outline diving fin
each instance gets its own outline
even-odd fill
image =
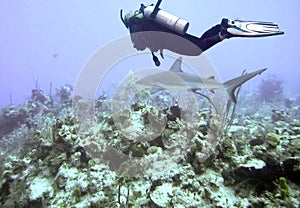
[[[269,36],[280,35],[284,34],[284,32],[280,30],[278,24],[272,22],[252,21],[235,20],[223,19],[221,24],[226,30],[229,34],[229,37],[262,37]]]

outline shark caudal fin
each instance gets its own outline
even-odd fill
[[[265,69],[262,69],[249,73],[246,74],[233,79],[227,81],[223,83],[224,88],[225,88],[228,95],[231,100],[235,103],[237,102],[236,95],[235,97],[235,92],[236,88],[240,86],[244,83],[257,75],[258,75],[267,70],[267,68],[263,68]]]

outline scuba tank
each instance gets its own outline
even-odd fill
[[[129,13],[123,18],[122,8],[120,11],[120,16],[122,21],[126,27],[127,28],[129,27],[128,22],[128,20],[132,17],[136,17],[141,18],[146,17],[144,18],[150,19],[164,27],[181,34],[185,34],[189,26],[189,22],[183,19],[160,9],[159,6],[161,4],[162,0],[158,0],[158,1],[154,7],[153,4],[149,6],[146,6],[142,3],[140,9],[133,13]]]
[[[189,26],[189,22],[181,18],[171,14],[158,8],[160,3],[161,3],[161,0],[159,0],[157,4],[154,6],[148,6],[143,8],[144,17],[152,19],[155,22],[169,29],[179,33],[183,35],[184,34],[185,34]]]

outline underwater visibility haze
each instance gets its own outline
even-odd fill
[[[190,57],[165,50],[159,67],[155,66],[149,50],[138,51],[134,48],[133,37],[125,26],[128,16],[120,16],[120,9],[125,13],[139,9],[142,3],[147,6],[156,2],[151,0],[110,2],[99,1],[77,2],[55,0],[50,2],[28,1],[17,2],[1,1],[0,6],[0,54],[1,90],[0,108],[0,207],[76,207],[80,208],[109,207],[251,207],[300,207],[300,79],[299,70],[300,4],[295,0],[288,1],[254,0],[249,2],[212,0],[208,2],[192,0],[181,2],[163,0],[159,8],[189,21],[188,33],[198,37],[225,18],[236,20],[276,22],[270,26],[278,25],[283,34],[267,37],[234,37],[223,40],[198,56]],[[134,34],[147,44],[153,35],[163,37],[161,33],[139,31]],[[183,35],[174,39],[174,34],[155,41],[165,44],[164,40],[174,40],[178,43],[186,43]]]

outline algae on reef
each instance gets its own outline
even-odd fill
[[[18,207],[158,207],[299,207],[300,143],[300,123],[299,118],[300,106],[295,102],[291,102],[287,108],[284,103],[262,103],[260,109],[254,108],[249,100],[239,107],[230,127],[224,132],[218,141],[208,128],[219,125],[210,112],[206,102],[198,112],[193,112],[195,122],[186,122],[190,113],[177,106],[163,94],[154,98],[159,103],[160,97],[164,99],[159,107],[155,108],[154,103],[147,103],[136,99],[129,108],[120,112],[118,119],[114,119],[111,110],[111,101],[105,94],[98,97],[95,103],[95,120],[88,120],[83,126],[75,115],[71,105],[71,86],[67,85],[57,91],[56,97],[49,98],[40,91],[34,91],[31,99],[19,106],[9,106],[1,110],[0,119],[0,132],[1,136],[0,147],[0,206],[5,208]],[[161,122],[163,128],[154,139],[146,139],[152,135],[148,131],[157,122]],[[76,100],[82,108],[89,103],[77,96]],[[136,130],[136,137],[127,137],[129,130]],[[166,103],[173,104],[168,107]]]

